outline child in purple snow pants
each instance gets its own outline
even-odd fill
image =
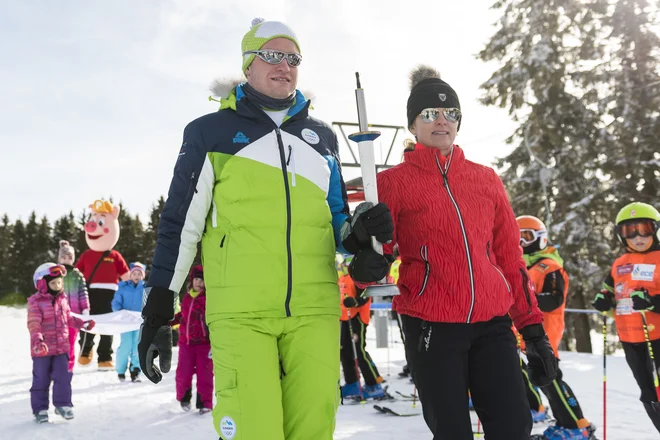
[[[197,391],[196,408],[203,414],[212,410],[213,406],[213,366],[208,329],[205,322],[206,300],[204,286],[202,266],[195,266],[191,269],[190,278],[190,291],[183,296],[180,312],[176,314],[172,325],[180,324],[179,331],[180,335],[178,345],[179,349],[176,376],[176,397],[184,411],[189,411],[191,407],[193,374],[197,376]]]
[[[68,420],[73,418],[71,383],[72,374],[68,368],[70,343],[68,331],[69,327],[91,329],[94,325],[94,321],[86,321],[73,317],[63,287],[63,278],[67,273],[64,266],[51,263],[46,263],[38,267],[33,278],[37,292],[28,299],[28,311],[27,322],[30,335],[31,354],[33,361],[33,379],[30,391],[32,411],[38,423],[48,422],[49,392],[51,381],[53,382],[53,401],[55,412]]]

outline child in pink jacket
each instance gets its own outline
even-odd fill
[[[194,266],[190,273],[190,291],[183,296],[181,303],[181,312],[177,313],[172,324],[180,324],[179,330],[180,334],[178,344],[179,350],[176,374],[176,397],[184,411],[191,411],[192,381],[193,375],[197,375],[197,392],[196,407],[202,415],[211,411],[213,407],[213,366],[208,328],[205,321],[206,305],[206,297],[202,266]]]
[[[94,325],[94,321],[83,321],[72,316],[66,296],[63,290],[63,279],[67,272],[64,266],[51,263],[45,263],[37,268],[33,277],[37,292],[28,299],[28,312],[27,321],[30,337],[33,362],[33,379],[30,391],[32,410],[38,423],[48,422],[49,392],[51,381],[53,382],[53,403],[57,414],[68,420],[73,418],[71,383],[72,374],[68,368],[70,344],[69,339],[69,327],[91,329]]]
[[[64,266],[67,272],[63,280],[63,288],[70,308],[73,313],[89,316],[89,312],[90,306],[85,277],[79,270],[73,267],[75,259],[75,251],[68,241],[61,240],[58,255],[58,263]],[[76,327],[69,327],[69,340],[70,344],[68,369],[72,372],[75,362],[75,347],[79,331]]]

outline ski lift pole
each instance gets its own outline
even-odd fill
[[[366,105],[364,91],[361,87],[359,73],[356,71],[356,79],[357,85],[356,92],[356,98],[358,117],[359,132],[349,135],[348,138],[358,144],[361,172],[365,197],[365,201],[376,205],[378,201],[374,140],[380,136],[380,132],[376,131],[369,131],[366,110]],[[367,287],[363,295],[373,297],[395,296],[400,294],[396,285],[387,283],[386,277],[374,284]],[[382,255],[383,251],[382,244],[372,237],[372,246],[375,251]]]

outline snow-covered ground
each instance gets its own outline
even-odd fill
[[[121,438],[148,440],[177,439],[217,439],[210,414],[200,416],[196,413],[181,413],[174,397],[174,373],[167,374],[162,383],[156,386],[146,381],[138,384],[118,383],[115,372],[98,372],[95,367],[76,367],[73,379],[73,396],[75,419],[68,422],[50,412],[51,423],[44,425],[35,424],[30,408],[31,362],[25,308],[0,307],[0,438],[15,440],[27,439],[34,440],[114,440]],[[607,358],[608,367],[607,438],[611,440],[648,440],[660,437],[647,417],[639,400],[639,390],[623,358],[618,355]],[[400,418],[378,414],[370,405],[351,404],[339,407],[335,439],[367,440],[408,439],[430,440],[431,436],[421,416]],[[561,366],[566,380],[577,394],[587,418],[599,427],[597,432],[602,440],[603,405],[602,398],[602,356],[563,352]],[[375,349],[374,332],[369,335],[368,349],[391,390],[412,393],[412,386],[408,380],[398,379],[397,375],[404,363],[403,347],[394,323],[391,349]],[[413,411],[411,403],[383,403],[402,411]],[[543,431],[537,427],[534,432]]]

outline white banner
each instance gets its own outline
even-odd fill
[[[72,315],[85,321],[92,320],[95,322],[95,326],[90,332],[95,334],[112,335],[118,335],[125,332],[139,330],[143,320],[140,312],[136,312],[127,310],[121,310],[117,312],[95,315],[84,316],[80,314],[72,313]]]

